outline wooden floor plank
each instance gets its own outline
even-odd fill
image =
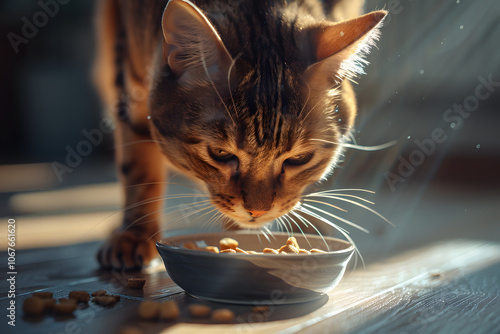
[[[333,328],[336,333],[363,332],[370,333],[383,332],[424,331],[427,327],[437,332],[447,329],[471,328],[480,324],[481,334],[498,330],[499,302],[500,243],[456,240],[408,252],[348,273],[336,289],[323,299],[310,303],[274,306],[265,314],[253,314],[249,306],[227,305],[207,302],[212,308],[229,307],[238,315],[233,325],[207,325],[210,321],[195,321],[187,313],[187,304],[200,301],[186,295],[169,278],[161,264],[150,268],[142,274],[109,272],[99,271],[91,253],[95,254],[98,243],[86,243],[72,246],[20,251],[17,281],[17,301],[19,316],[16,329],[24,333],[64,333],[67,326],[81,329],[83,333],[113,333],[119,328],[126,325],[134,325],[143,329],[145,333],[163,332],[168,333],[273,333],[329,333]],[[25,318],[20,310],[23,300],[33,292],[41,289],[55,292],[56,297],[65,297],[70,290],[85,290],[91,292],[102,288],[123,297],[121,301],[113,308],[104,308],[91,304],[79,308],[75,313],[74,318],[64,319],[48,315],[37,319]],[[162,300],[175,299],[181,305],[182,315],[179,323],[173,324],[141,321],[137,315],[137,308],[140,301],[145,299]],[[133,276],[147,277],[148,282],[144,290],[131,290],[125,287],[126,279]],[[0,282],[0,302],[4,305],[7,299],[7,282]],[[0,256],[0,262],[7,259],[4,251]],[[3,334],[6,323],[0,324]]]

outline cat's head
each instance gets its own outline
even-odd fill
[[[337,23],[313,21],[309,18],[289,17],[278,8],[267,8],[266,16],[258,9],[244,15],[229,13],[229,19],[216,18],[212,21],[196,6],[186,1],[172,0],[166,7],[163,17],[163,67],[160,71],[169,75],[159,77],[151,94],[150,105],[154,134],[170,162],[185,173],[201,181],[209,192],[212,202],[220,211],[243,227],[258,227],[290,211],[300,199],[306,187],[318,181],[334,168],[342,149],[342,142],[354,122],[355,104],[352,91],[343,79],[359,70],[359,58],[376,39],[381,21],[386,13],[382,11],[370,13],[353,20]],[[242,22],[233,22],[240,16]]]

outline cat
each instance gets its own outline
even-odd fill
[[[197,180],[206,191],[212,204],[238,227],[258,228],[292,210],[300,200],[306,187],[328,176],[336,165],[343,148],[342,144],[354,123],[356,112],[355,94],[348,79],[362,72],[363,57],[378,38],[385,11],[376,11],[361,16],[362,1],[354,0],[323,1],[247,0],[170,0],[104,0],[98,10],[97,33],[97,53],[94,73],[104,104],[115,116],[116,163],[125,198],[123,224],[102,244],[97,258],[104,268],[135,270],[147,265],[156,254],[155,243],[159,238],[159,218],[161,214],[168,167]]]

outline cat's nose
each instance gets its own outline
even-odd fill
[[[268,212],[269,211],[248,211],[253,218],[257,218],[262,216]]]

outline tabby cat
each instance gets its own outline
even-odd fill
[[[275,0],[170,0],[104,0],[100,6],[97,26],[98,48],[95,72],[99,89],[106,105],[116,116],[116,160],[125,196],[123,225],[110,236],[99,251],[98,258],[103,268],[136,269],[148,264],[154,256],[162,205],[161,197],[165,190],[167,165],[198,181],[206,191],[212,204],[240,227],[258,228],[293,209],[307,186],[327,176],[335,166],[356,115],[355,97],[348,78],[362,72],[363,58],[377,38],[385,11],[377,11],[361,16],[362,0],[307,0],[297,1]]]

